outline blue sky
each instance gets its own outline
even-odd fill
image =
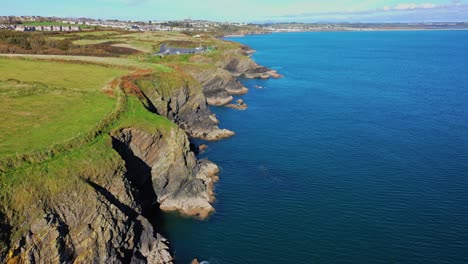
[[[110,19],[143,20],[170,20],[190,18],[195,19],[204,19],[220,21],[233,21],[246,22],[259,21],[320,22],[324,21],[337,22],[417,22],[440,21],[468,21],[468,0],[323,0],[319,1],[311,0],[211,0],[76,0],[31,0],[13,1],[1,0],[0,15],[29,15],[87,17]]]

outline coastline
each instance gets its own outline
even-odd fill
[[[50,98],[42,97],[48,108],[69,120],[75,119],[62,108],[50,107],[59,93],[80,98],[83,93],[78,85],[91,79],[93,71],[127,70],[96,86],[93,95],[116,105],[84,141],[62,141],[54,128],[45,129],[61,146],[50,146],[35,155],[21,154],[9,163],[0,158],[1,199],[0,222],[0,262],[11,263],[33,262],[140,263],[195,263],[208,261],[212,263],[252,260],[263,263],[296,262],[321,256],[323,261],[337,262],[356,257],[364,260],[398,258],[430,261],[446,255],[431,256],[447,246],[432,240],[434,235],[443,234],[446,241],[456,241],[467,220],[447,225],[446,217],[460,217],[460,200],[444,198],[442,205],[404,199],[410,195],[418,198],[423,187],[427,199],[440,199],[440,193],[428,179],[434,176],[438,183],[440,171],[449,172],[442,182],[445,190],[455,194],[460,190],[459,174],[464,171],[456,160],[429,168],[421,157],[430,152],[434,161],[466,153],[462,147],[446,148],[462,135],[466,127],[440,134],[444,127],[463,123],[452,107],[463,105],[464,75],[456,75],[463,67],[465,33],[466,29],[395,29],[368,31],[325,31],[330,32],[398,32],[402,33],[325,34],[305,34],[313,31],[276,32],[267,34],[304,33],[250,37],[242,35],[205,39],[176,35],[187,42],[202,42],[213,47],[213,52],[161,59],[150,55],[126,58],[82,57],[78,56],[1,54],[0,88],[28,90],[24,97],[35,99],[35,94],[45,94],[50,87],[55,88]],[[72,81],[61,89],[46,82],[44,71]],[[435,213],[426,218],[417,212],[408,216],[408,209],[420,208]],[[422,231],[418,224],[421,219],[441,224]],[[258,63],[263,63],[290,74],[292,78],[274,81],[283,75]],[[34,114],[40,100],[18,106]],[[26,137],[31,142],[38,139],[36,131],[28,129]],[[81,64],[82,73],[60,71]],[[387,249],[391,243],[390,251],[368,251],[369,245]],[[442,69],[434,66],[450,57],[449,66]],[[424,137],[419,136],[439,125],[442,129]],[[341,244],[343,250],[337,253],[328,244]],[[440,101],[441,90],[453,96]],[[413,97],[415,93],[428,95],[423,100]],[[297,249],[293,255],[284,251],[285,247]],[[458,243],[452,252],[465,252]],[[15,95],[4,100],[22,99],[23,95]],[[378,54],[368,49],[366,45],[378,48]],[[377,236],[374,222],[383,233]],[[405,177],[395,176],[395,171],[404,173]],[[85,111],[75,111],[80,119]],[[13,128],[16,122],[3,122]],[[447,259],[462,259],[462,254]],[[427,102],[441,103],[437,108]],[[329,238],[316,237],[322,232]],[[445,217],[435,222],[433,216]],[[363,207],[361,200],[371,201]],[[64,106],[72,108],[72,100]],[[409,81],[400,86],[402,78]]]
[[[37,259],[46,251],[48,257],[40,261],[81,258],[87,262],[99,257],[118,263],[119,259],[136,261],[145,260],[160,263],[172,263],[174,251],[170,247],[170,243],[160,233],[158,219],[149,220],[154,211],[176,212],[180,215],[203,220],[214,214],[215,184],[218,180],[219,167],[206,159],[198,159],[190,140],[195,138],[207,141],[215,141],[234,136],[235,132],[217,127],[220,122],[210,109],[211,104],[244,111],[248,106],[241,100],[237,100],[237,104],[230,104],[234,96],[245,94],[249,91],[239,82],[239,78],[261,79],[282,78],[279,73],[256,63],[250,56],[254,51],[249,46],[228,44],[228,51],[222,56],[192,56],[193,63],[201,63],[195,67],[191,64],[179,64],[168,70],[140,69],[135,61],[127,65],[125,59],[41,54],[1,54],[5,59],[36,63],[55,63],[89,65],[123,68],[130,72],[111,81],[102,89],[122,102],[120,112],[111,118],[109,126],[98,130],[96,137],[61,152],[52,152],[26,164],[41,172],[41,164],[47,161],[48,166],[60,166],[60,160],[55,158],[81,148],[93,154],[97,145],[102,153],[110,155],[111,159],[96,159],[97,168],[90,169],[85,176],[78,173],[76,186],[70,192],[67,185],[61,186],[53,203],[41,204],[44,200],[36,199],[20,210],[26,215],[19,224],[12,221],[15,210],[6,210],[9,215],[3,219],[14,237],[0,258],[9,261],[20,261],[26,259]],[[21,170],[15,171],[16,167],[24,165],[13,158],[5,161],[2,168],[21,174]],[[78,166],[84,161],[79,156],[68,163]],[[44,237],[49,241],[58,241],[64,245],[56,248],[54,243],[43,243]],[[87,234],[94,231],[94,236],[84,239],[79,234]],[[74,178],[74,172],[65,172],[61,174]],[[137,118],[143,118],[148,125],[140,123]],[[48,176],[49,168],[44,168],[44,174]],[[63,234],[63,227],[71,231]],[[97,244],[96,248],[88,248],[92,244]],[[127,121],[127,112],[132,113]],[[112,239],[112,245],[105,242]]]

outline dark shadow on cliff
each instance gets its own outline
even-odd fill
[[[6,252],[9,246],[10,242],[10,237],[12,229],[12,226],[9,225],[5,216],[1,211],[0,214],[0,262],[3,263],[7,252]]]
[[[159,114],[157,109],[156,107],[148,96],[142,92],[142,94],[144,98],[145,102],[143,102],[143,106],[150,112],[157,114]]]
[[[87,179],[83,180],[89,185],[97,192],[105,197],[109,202],[115,206],[121,211],[131,218],[134,219],[139,215],[135,210],[128,206],[124,204],[110,192],[105,188]]]
[[[105,197],[107,201],[115,206],[132,220],[134,220],[138,217],[139,213],[129,206],[124,204],[110,192],[105,188],[87,179],[82,180],[92,187],[98,193]],[[119,259],[124,263],[128,263],[132,260],[133,250],[131,249],[125,249],[123,246],[121,249],[122,255]],[[139,221],[135,221],[136,224],[134,230],[136,239],[142,235],[143,228]]]
[[[57,213],[49,213],[46,217],[47,223],[55,223],[56,228],[60,235],[55,242],[57,248],[59,252],[59,263],[73,263],[76,258],[75,252],[75,248],[70,244],[66,241],[70,234],[69,226],[66,223]]]
[[[148,219],[153,226],[154,230],[154,234],[159,233],[166,237],[165,227],[163,213],[159,207],[159,203],[157,201],[157,196],[153,188],[151,177],[151,168],[146,163],[136,156],[134,154],[132,150],[124,143],[112,137],[112,144],[114,148],[125,162],[126,171],[126,176],[132,186],[133,191],[133,195],[138,202],[142,207],[142,215]]]

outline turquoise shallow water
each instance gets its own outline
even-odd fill
[[[242,97],[250,107],[246,112],[218,107],[214,109],[223,127],[236,131],[237,135],[231,139],[209,144],[209,151],[201,157],[207,157],[221,166],[220,181],[216,187],[217,198],[215,214],[206,222],[179,218],[170,214],[164,215],[164,229],[173,247],[178,263],[187,263],[194,257],[214,263],[468,263],[468,31],[384,32],[292,33],[256,36],[232,39],[259,50],[253,57],[258,63],[278,70],[287,77],[279,80],[243,80],[250,92]],[[254,85],[262,85],[265,89],[255,89]]]

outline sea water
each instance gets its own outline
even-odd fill
[[[221,167],[220,180],[216,187],[215,213],[208,221],[187,220],[169,213],[163,216],[162,227],[171,244],[177,263],[188,263],[194,258],[212,263],[468,263],[468,31],[405,31],[401,32],[345,32],[289,33],[249,36],[230,40],[248,45],[257,51],[252,58],[260,64],[277,70],[286,77],[278,80],[241,80],[250,92],[241,97],[249,106],[246,112],[225,108],[212,108],[221,121],[220,126],[237,132],[233,138],[208,144],[210,149],[199,158],[209,158]]]

